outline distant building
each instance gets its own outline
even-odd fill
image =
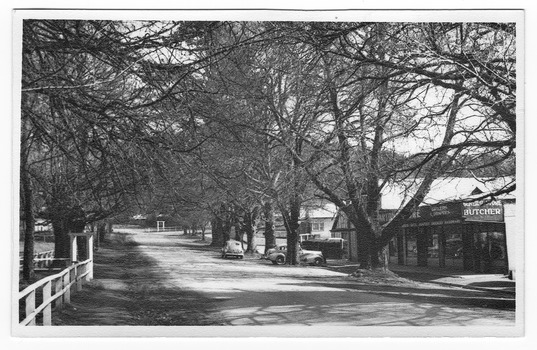
[[[337,213],[337,208],[333,203],[325,202],[318,202],[313,205],[304,207],[301,219],[301,224],[306,226],[304,232],[301,234],[309,234],[311,238],[315,238],[326,239],[331,238],[331,232]]]
[[[36,218],[35,221],[35,232],[48,232],[52,231],[52,225],[50,221],[42,218]]]
[[[334,204],[327,202],[316,201],[303,206],[301,209],[298,232],[301,240],[318,238],[325,239],[331,238],[331,231],[337,212],[337,208]],[[281,238],[286,238],[286,231],[282,217],[279,213],[275,215],[275,236]],[[260,225],[257,231],[263,231],[265,228]]]

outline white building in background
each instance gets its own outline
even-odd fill
[[[305,233],[301,233],[312,236],[305,236],[308,238],[327,239],[331,238],[331,231],[337,212],[337,208],[333,203],[325,202],[319,202],[312,205],[306,206],[302,209],[301,218],[301,225],[308,225],[301,230],[301,232],[307,231]]]
[[[322,201],[313,201],[302,206],[299,219],[300,225],[298,229],[301,241],[311,239],[327,239],[331,238],[331,230],[335,220],[337,212],[337,208],[333,203]],[[275,213],[275,237],[280,238],[286,238],[286,231],[281,213]],[[258,232],[262,233],[264,228],[261,224],[258,228]]]
[[[36,218],[35,221],[35,232],[51,232],[52,230],[52,225],[50,221],[42,218]]]

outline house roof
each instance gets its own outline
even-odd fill
[[[514,182],[514,178],[508,177],[503,177],[491,179],[485,178],[458,178],[448,177],[435,180],[433,183],[429,192],[421,205],[430,205],[444,202],[467,199],[474,197],[477,193],[486,194],[505,187]],[[409,200],[410,196],[414,194],[420,184],[416,180],[416,183],[399,183],[388,186],[383,190],[381,203],[382,209],[397,209]],[[502,199],[514,198],[514,194],[502,195]]]
[[[309,211],[308,213],[310,218],[333,218],[337,212],[337,208],[335,204],[331,203],[326,203],[323,207],[319,208],[315,208]]]
[[[301,209],[301,217],[303,218],[308,217],[312,219],[327,218],[331,218],[329,219],[335,218],[337,211],[337,206],[330,202],[321,202],[314,205],[306,206]]]

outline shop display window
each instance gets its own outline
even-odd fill
[[[428,236],[428,258],[438,258],[439,254],[439,235],[437,234],[431,234],[429,235]]]
[[[446,259],[462,259],[463,255],[463,242],[461,233],[446,234],[446,244],[445,255]]]
[[[503,232],[496,231],[493,225],[482,225],[474,226],[474,230],[473,268],[474,271],[487,273],[503,273],[506,268],[506,260],[505,237]]]
[[[406,254],[407,258],[417,258],[417,237],[415,232],[407,232],[406,235]]]
[[[488,241],[488,249],[491,260],[504,260],[506,252],[505,253],[504,239],[505,241],[504,234],[500,232],[490,232],[488,236],[489,240]]]

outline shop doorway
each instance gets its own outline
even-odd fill
[[[488,224],[472,224],[473,252],[472,257],[473,267],[473,271],[480,273],[507,273],[507,258],[505,240],[505,230],[500,226],[486,223]]]

